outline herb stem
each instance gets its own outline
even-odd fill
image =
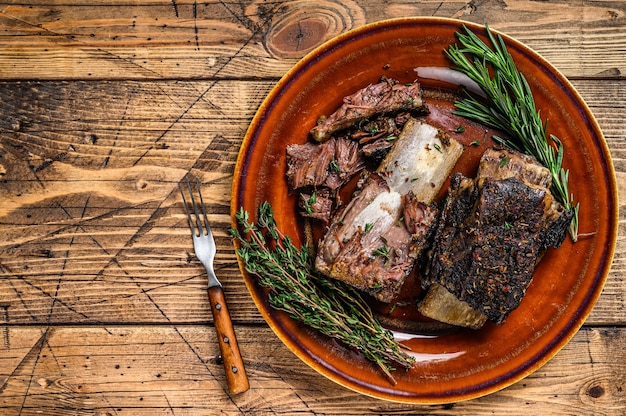
[[[533,156],[550,171],[552,179],[551,191],[563,206],[574,213],[569,229],[573,242],[578,238],[578,216],[579,204],[574,204],[574,199],[568,188],[569,171],[562,168],[564,148],[562,142],[554,135],[548,133],[548,121],[543,122],[536,107],[531,89],[525,77],[520,73],[501,36],[495,37],[487,25],[486,29],[491,48],[467,27],[463,25],[464,33],[456,33],[461,46],[451,45],[445,52],[449,59],[456,65],[455,69],[465,74],[481,87],[486,97],[486,103],[469,94],[465,99],[456,102],[456,114],[469,118],[504,132],[508,137],[493,137],[496,141],[507,147]]]
[[[391,373],[394,369],[393,364],[398,364],[407,369],[413,365],[414,359],[406,354],[391,332],[383,328],[373,314],[369,306],[355,289],[339,281],[325,277],[315,271],[308,249],[295,247],[290,238],[279,231],[274,218],[270,203],[265,202],[260,205],[257,224],[250,222],[248,212],[242,209],[235,215],[240,229],[231,229],[230,233],[238,245],[237,253],[244,264],[247,272],[258,277],[259,284],[268,290],[268,301],[273,308],[284,311],[293,318],[359,351],[369,360],[376,364],[394,385],[396,380]]]

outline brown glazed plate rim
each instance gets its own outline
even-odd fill
[[[564,167],[570,171],[570,190],[580,204],[580,239],[575,244],[568,238],[558,250],[550,249],[535,271],[534,279],[522,303],[501,326],[489,324],[479,331],[457,330],[432,336],[405,334],[404,344],[410,347],[418,362],[410,371],[398,370],[393,373],[398,383],[394,385],[373,365],[358,354],[298,323],[269,306],[266,293],[239,263],[245,283],[254,302],[267,323],[290,350],[315,370],[337,383],[359,393],[391,401],[419,404],[451,403],[483,396],[500,390],[531,374],[553,357],[576,333],[590,313],[601,292],[611,265],[617,234],[617,190],[614,170],[606,142],[595,118],[576,90],[561,73],[535,52],[505,34],[501,34],[516,63],[529,82],[542,117],[549,119],[549,130],[563,141],[565,148]],[[485,27],[471,23],[445,18],[417,17],[381,21],[346,32],[315,49],[296,64],[272,89],[256,113],[242,143],[234,174],[231,216],[235,227],[235,213],[244,208],[254,218],[260,202],[269,201],[274,209],[279,229],[302,245],[302,223],[297,219],[295,197],[287,191],[285,151],[288,144],[305,142],[319,115],[332,113],[344,96],[385,76],[409,83],[417,78],[414,68],[421,66],[451,66],[442,51],[456,41],[455,34],[465,25],[484,38]],[[467,152],[466,169],[476,168],[477,156],[470,153],[472,137],[461,137]],[[419,79],[426,88],[452,88],[430,80]]]

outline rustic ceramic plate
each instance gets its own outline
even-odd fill
[[[394,373],[398,383],[394,386],[377,368],[357,354],[271,309],[264,292],[242,268],[244,278],[253,300],[270,326],[289,349],[314,369],[337,383],[363,394],[394,401],[416,403],[444,403],[473,398],[497,391],[532,373],[557,353],[580,328],[599,296],[609,270],[616,240],[617,202],[614,173],[608,149],[597,122],[584,102],[566,78],[541,57],[519,42],[503,35],[510,53],[531,85],[542,117],[549,119],[550,132],[558,136],[565,145],[565,168],[570,170],[570,189],[580,203],[580,240],[575,244],[568,238],[558,250],[550,250],[536,269],[534,280],[519,308],[500,326],[489,324],[479,331],[459,330],[425,335],[411,329],[418,320],[410,294],[418,286],[409,282],[403,295],[404,302],[390,314],[375,305],[386,323],[403,329],[403,342],[411,349],[418,362],[410,371],[399,370]],[[262,201],[270,201],[275,211],[279,228],[298,243],[302,241],[302,223],[297,219],[295,198],[287,191],[285,150],[288,144],[305,142],[318,117],[330,113],[339,106],[343,97],[385,76],[407,83],[416,79],[415,66],[449,67],[449,63],[442,51],[455,41],[455,32],[461,30],[461,22],[447,19],[427,18],[410,18],[380,22],[356,29],[329,41],[302,59],[275,86],[259,109],[244,139],[235,172],[231,211],[233,215],[241,207],[253,214]],[[455,137],[466,145],[466,152],[457,169],[472,174],[483,149],[468,145],[475,139],[484,140],[484,129],[451,116],[452,102],[434,94],[429,103],[432,111],[429,121],[442,128],[453,129],[460,124],[470,128]],[[455,87],[423,79],[421,84],[428,90]],[[483,27],[468,23],[468,27],[483,37],[485,32]]]

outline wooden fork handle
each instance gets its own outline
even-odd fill
[[[218,286],[208,288],[208,293],[215,326],[217,334],[229,390],[231,394],[237,394],[245,392],[249,389],[249,383],[239,349],[231,320],[222,288]]]

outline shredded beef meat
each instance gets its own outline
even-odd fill
[[[356,142],[343,138],[334,138],[324,143],[320,144],[309,142],[299,145],[290,145],[287,149],[287,177],[292,190],[309,187],[327,187],[332,190],[336,190],[363,168],[363,159]]]
[[[362,151],[364,156],[375,163],[377,162],[380,163],[388,153],[393,146],[393,142],[386,140],[378,140],[367,144],[362,147]]]
[[[315,265],[316,269],[330,277],[343,281],[371,295],[382,302],[390,302],[398,296],[402,286],[420,255],[434,227],[438,209],[432,203],[436,194],[445,181],[462,152],[462,145],[452,139],[442,142],[438,129],[411,118],[405,125],[398,139],[377,170],[358,182],[358,189],[347,206],[332,217],[329,228],[319,243]]]
[[[397,296],[408,274],[413,266],[418,248],[413,247],[414,243],[422,246],[422,237],[426,238],[432,226],[426,219],[435,219],[436,211],[430,206],[409,201],[417,207],[410,208],[405,206],[402,195],[389,190],[385,180],[373,173],[359,192],[339,215],[334,218],[328,231],[320,243],[315,265],[319,271],[349,284],[383,302],[390,302]],[[404,225],[400,218],[407,210],[416,213],[411,233]]]
[[[418,200],[412,192],[403,196],[403,214],[402,216],[405,227],[410,234],[414,243],[411,248],[412,252],[415,257],[420,254],[422,250],[425,246],[428,238],[434,230],[436,226],[436,221],[439,211],[435,204],[426,204]]]
[[[325,182],[328,175],[328,170],[330,163],[334,158],[335,144],[333,139],[321,145],[308,142],[301,145],[291,145],[287,147],[287,162],[288,166],[287,175],[291,189],[297,189],[309,186],[315,187],[320,186]]]
[[[325,223],[329,223],[332,213],[334,199],[330,194],[329,190],[324,188],[310,194],[302,192],[299,196],[299,203],[298,203],[300,210],[299,214],[304,217],[312,218],[323,221]]]
[[[360,121],[382,113],[409,111],[427,111],[422,97],[422,93],[419,83],[415,82],[407,85],[398,83],[392,80],[386,79],[378,83],[370,85],[344,98],[343,103],[334,113],[322,119],[310,132],[311,136],[317,141],[322,142],[330,138],[334,133],[346,128]]]
[[[331,162],[328,172],[328,176],[324,184],[332,190],[337,190],[352,178],[351,177],[362,169],[364,165],[364,161],[362,153],[360,152],[358,144],[350,140],[343,138],[335,139],[335,149],[334,158]]]

